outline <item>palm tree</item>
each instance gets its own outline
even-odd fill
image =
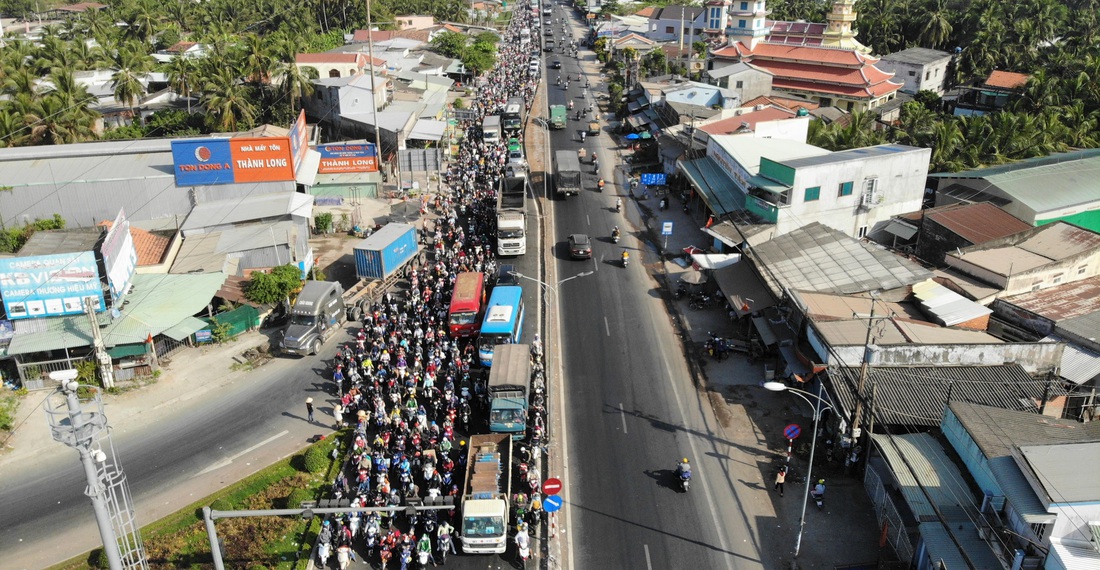
[[[145,85],[143,81],[148,73],[152,68],[152,59],[142,51],[138,51],[128,46],[120,46],[114,58],[114,65],[115,71],[112,77],[112,85],[114,97],[118,102],[126,104],[130,108],[131,119],[137,118],[133,107],[145,93]]]
[[[208,75],[203,83],[201,100],[207,114],[208,121],[221,132],[236,131],[241,127],[249,128],[253,125],[256,115],[256,110],[253,104],[250,91],[244,83],[240,81],[237,73],[228,67],[220,66]]]
[[[194,59],[183,55],[179,55],[168,62],[166,70],[168,82],[172,89],[179,95],[186,98],[188,114],[191,114],[191,96],[197,74],[197,66]]]
[[[929,171],[934,172],[954,172],[960,170],[964,167],[957,151],[966,142],[964,135],[957,122],[949,119],[935,122],[931,128],[929,143],[932,149]]]
[[[262,38],[257,34],[246,34],[238,47],[242,51],[241,66],[242,75],[248,81],[258,86],[269,83],[271,79],[272,69],[275,62],[268,47]]]
[[[926,15],[926,19],[925,24],[920,34],[921,42],[924,47],[933,48],[944,45],[950,39],[953,28],[949,20],[946,6],[944,0],[938,0],[936,9],[930,13]]]
[[[278,62],[275,67],[275,77],[289,103],[292,114],[297,110],[297,105],[303,97],[309,97],[314,91],[313,80],[318,79],[319,75],[317,68],[305,66],[298,66],[296,62],[297,48],[302,43],[295,37],[284,33],[274,38],[271,47],[274,57]]]
[[[27,130],[22,115],[13,109],[0,109],[0,147],[11,147],[23,145],[27,137]]]

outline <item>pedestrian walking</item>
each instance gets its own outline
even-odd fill
[[[313,398],[310,397],[306,399],[307,418],[310,423],[314,423],[314,413]]]
[[[779,470],[776,475],[774,486],[774,489],[778,491],[781,497],[785,496],[784,495],[784,487],[785,479],[787,472],[787,467],[783,465]]]
[[[340,403],[335,403],[333,410],[333,415],[335,419],[336,423],[336,429],[343,429],[343,409]]]

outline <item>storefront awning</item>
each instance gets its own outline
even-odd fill
[[[119,359],[133,356],[137,356],[147,354],[147,345],[143,343],[137,344],[120,345],[108,348],[107,353],[114,359]]]
[[[164,330],[161,334],[178,341],[183,341],[198,331],[210,327],[206,322],[192,316],[189,316],[178,323]]]
[[[744,209],[743,196],[734,183],[717,162],[708,157],[694,160],[678,162],[678,166],[685,174],[690,182],[703,198],[711,212],[716,216],[723,216]]]
[[[709,254],[698,253],[690,255],[695,265],[702,269],[711,270],[716,269],[720,269],[739,262],[741,259],[741,254]]]
[[[775,301],[766,287],[749,264],[742,261],[714,271],[714,277],[721,290],[735,313],[739,317],[759,311],[775,305]]]

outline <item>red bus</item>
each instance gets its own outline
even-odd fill
[[[464,272],[457,275],[452,295],[449,312],[449,329],[452,336],[457,337],[467,337],[475,335],[479,329],[481,321],[482,311],[485,301],[484,274],[479,272]]]

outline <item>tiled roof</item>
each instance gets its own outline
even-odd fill
[[[381,42],[389,40],[394,36],[394,32],[390,30],[375,30],[369,33],[371,41],[376,42]],[[355,30],[352,35],[352,42],[363,43],[368,42],[368,30]]]
[[[783,60],[803,62],[813,62],[836,65],[849,66],[860,66],[877,63],[880,59],[853,50],[808,46],[797,46],[763,42],[758,44],[751,52],[754,61],[760,59]]]
[[[172,46],[165,50],[168,53],[182,53],[197,45],[197,42],[180,41]]]
[[[1054,322],[1090,314],[1100,311],[1100,275],[1086,279],[1000,299],[999,301],[1048,319]]]
[[[652,18],[654,13],[656,12],[657,8],[652,6],[647,7],[643,8],[634,13],[634,15],[643,17],[648,18]]]
[[[776,35],[782,36],[787,35],[822,36],[826,29],[826,23],[819,23],[791,21],[768,21],[765,26],[772,28],[769,37],[769,41]]]
[[[1015,89],[1022,88],[1031,77],[1027,74],[994,70],[982,84],[987,87],[1007,89]]]
[[[754,59],[753,64],[771,73],[777,78],[791,79],[812,82],[824,82],[860,86],[876,85],[886,81],[893,77],[892,73],[885,72],[871,65],[853,68],[849,67],[836,67],[811,63],[803,63],[787,61],[780,61],[758,60]]]
[[[397,37],[417,40],[426,43],[430,41],[430,32],[426,30],[414,30],[411,29],[407,30],[401,30],[393,32],[393,37],[397,38]]]
[[[757,123],[764,121],[770,121],[797,117],[794,112],[770,106],[762,110],[752,112],[707,124],[699,127],[699,129],[709,134],[731,134],[739,130],[743,125],[747,124],[749,129],[755,130]]]
[[[1021,412],[1036,412],[1045,392],[1048,400],[1066,394],[1059,384],[1031,378],[1018,363],[998,366],[976,367],[943,366],[937,367],[871,367],[867,386],[875,386],[874,411],[877,423],[888,425],[939,426],[949,403],[966,402]],[[849,417],[855,406],[855,381],[859,375],[859,367],[848,367],[829,375],[831,386],[843,415]]]
[[[296,63],[302,64],[305,63],[351,63],[360,65],[360,54],[356,53],[301,53],[296,55]]]
[[[170,238],[130,225],[130,231],[137,255],[137,266],[150,266],[160,264],[170,244]],[[103,221],[99,225],[105,227],[109,230],[114,224],[110,221]]]
[[[871,87],[846,86],[842,85],[791,80],[776,77],[773,81],[773,87],[798,91],[829,93],[854,98],[877,98],[898,90],[902,85],[887,81]]]
[[[979,202],[970,204],[956,204],[924,211],[925,216],[973,244],[980,244],[1028,230],[1033,227],[990,203]]]

